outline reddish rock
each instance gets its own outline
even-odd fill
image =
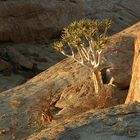
[[[128,96],[125,103],[129,103],[137,101],[140,102],[140,34],[139,32],[135,45],[135,52],[133,65],[132,72],[132,77],[129,91]]]
[[[104,64],[105,62],[107,66],[111,66],[108,70],[110,74],[109,76],[112,77],[112,81],[114,85],[115,85],[121,89],[128,89],[130,84],[132,71],[133,58],[134,54],[134,47],[135,45],[134,40],[136,39],[137,35],[140,30],[140,23],[138,23],[128,28],[117,34],[113,35],[110,39],[110,41],[105,50],[103,55],[104,59],[103,61],[105,61]]]

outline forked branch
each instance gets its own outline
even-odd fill
[[[97,93],[102,90],[101,89],[103,86],[102,78],[101,77],[100,72],[98,69],[101,62],[102,50],[106,43],[108,39],[106,35],[107,32],[111,25],[111,21],[109,20],[97,21],[99,20],[91,20],[85,19],[87,20],[81,20],[77,22],[76,21],[72,23],[66,28],[64,30],[61,41],[55,43],[54,46],[54,47],[64,55],[73,59],[77,62],[79,63],[86,68],[90,69],[92,74],[92,80],[93,78],[95,92]],[[70,55],[69,53],[65,53],[68,52],[65,50],[69,50],[71,51]],[[75,55],[76,51],[78,53],[79,57],[75,57],[78,55]]]

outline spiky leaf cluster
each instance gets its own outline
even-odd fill
[[[76,21],[72,22],[68,27],[64,28],[63,34],[61,39],[60,41],[55,43],[53,47],[59,51],[61,51],[65,50],[65,46],[66,48],[69,44],[72,48],[76,48],[82,46],[80,45],[85,45],[85,41],[86,42],[92,41],[93,45],[96,49],[102,48],[108,39],[106,35],[107,30],[111,27],[111,20],[109,20],[107,19],[102,21],[98,20],[82,19],[84,20]]]

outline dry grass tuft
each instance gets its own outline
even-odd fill
[[[77,105],[72,106],[72,105],[68,107],[65,114],[63,114],[64,116],[62,117],[67,118],[72,117],[72,116],[81,114],[82,113],[88,111],[92,109],[101,109],[111,107],[112,105],[111,100],[112,102],[112,95],[109,91],[108,93],[108,90],[105,90],[105,91],[99,94],[96,94],[89,97],[88,98],[87,100],[82,101],[80,105],[79,104]]]
[[[95,108],[99,108],[97,107],[101,108],[105,108],[110,107],[111,103],[110,105],[110,102],[112,98],[112,97],[111,93],[110,93],[105,90],[105,91],[99,94],[95,95]]]
[[[46,99],[46,97],[42,97],[40,100],[39,105],[40,110],[39,108],[40,112],[40,115],[42,124],[44,124],[48,122],[49,123],[52,121],[53,117],[51,113],[51,99]]]
[[[30,109],[34,122],[34,124],[35,124],[40,127],[40,126],[44,126],[52,122],[53,118],[52,111],[51,112],[52,102],[52,95],[48,96],[50,97],[46,96],[42,96],[37,99],[37,102],[36,100],[34,105],[32,105],[32,107]]]

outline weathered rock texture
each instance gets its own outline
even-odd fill
[[[64,1],[52,0],[54,1],[46,0],[18,0],[14,0],[14,1],[10,0],[6,1],[0,1],[0,40],[10,40],[18,42],[21,41],[25,41],[43,38],[43,39],[46,38],[50,39],[50,38],[55,36],[58,31],[59,31],[73,20],[78,19],[83,17],[83,6],[82,1],[78,0],[78,3],[76,3],[68,1]]]
[[[105,60],[106,58],[106,64],[107,66],[111,66],[112,67],[108,69],[110,72],[111,77],[112,75],[112,79],[110,80],[114,81],[112,83],[121,89],[128,89],[130,83],[131,77],[131,69],[133,60],[134,46],[134,42],[135,36],[131,35],[133,34],[127,36],[127,35],[128,34],[124,35],[119,34],[119,35],[120,36],[116,35],[112,38],[110,39],[112,40],[110,44],[106,49],[104,55]]]
[[[21,65],[22,66],[28,69],[32,69],[33,67],[33,63],[27,58],[18,51],[12,47],[8,46],[7,49],[7,54],[10,60],[15,64]]]
[[[15,88],[0,93],[0,125],[2,136],[1,134],[1,139],[11,140],[14,136],[18,140],[26,137],[39,130],[38,128],[34,126],[36,122],[32,115],[39,107],[39,103],[43,102],[38,102],[39,98],[44,97],[48,98],[49,94],[54,95],[52,102],[54,106],[57,103],[62,93],[64,94],[70,90],[72,91],[71,95],[74,99],[78,93],[78,100],[75,101],[67,107],[62,106],[63,111],[59,112],[57,116],[55,112],[53,120],[60,120],[60,124],[64,116],[65,118],[66,116],[71,117],[80,113],[87,110],[84,105],[88,104],[88,99],[91,99],[91,95],[94,94],[92,87],[92,82],[90,78],[90,73],[85,68],[78,64],[74,61],[70,59],[64,59],[64,60],[45,71],[24,84]],[[120,40],[120,37],[125,37],[126,35],[133,39],[131,43],[133,43],[137,33],[140,28],[140,23],[139,23],[121,32],[110,38],[115,38],[115,39],[119,38],[118,42],[113,44],[114,40],[110,41],[110,42],[107,46],[109,50],[114,52],[117,46],[122,47],[117,43],[121,44],[124,40]],[[84,104],[80,104],[80,108],[76,106],[78,101],[82,101],[84,98],[85,100]],[[128,44],[126,44],[126,49],[123,51],[130,49],[130,55],[133,51],[133,46],[127,49]],[[42,118],[42,113],[39,113],[38,121]],[[120,52],[118,49],[117,53],[119,54]],[[123,92],[120,90],[120,95]],[[119,56],[114,58],[118,58],[119,62]],[[123,56],[122,59],[126,59]],[[131,56],[130,60],[133,58]],[[75,109],[71,109],[71,107],[74,108]],[[117,72],[119,73],[119,69]],[[122,111],[122,109],[119,110]],[[83,115],[86,116],[86,114]],[[116,87],[117,89],[117,84]]]
[[[0,71],[6,70],[7,69],[11,69],[11,65],[7,62],[0,58]]]
[[[74,117],[68,117],[59,121],[52,122],[52,124],[47,128],[38,133],[36,133],[26,139],[29,140],[46,139],[51,140],[95,140],[93,139],[100,140],[132,140],[130,139],[139,140],[140,138],[140,124],[138,123],[140,120],[140,104],[132,104],[128,105],[123,105],[102,110],[99,109],[95,110],[91,110],[83,113],[83,114],[72,116]]]
[[[54,65],[64,58],[64,56],[60,53],[55,53],[54,48],[53,50],[52,44],[48,44],[45,42],[40,43],[32,42],[29,43],[20,43],[16,44],[10,43],[4,43],[0,45],[0,87],[0,91],[4,91],[12,88],[17,86],[18,85],[22,84],[26,81],[30,79],[39,73],[47,69],[53,65]]]
[[[139,21],[140,17],[140,11],[139,9],[140,1],[138,0],[133,1],[129,0],[122,0],[124,1],[118,0],[98,0],[100,1],[94,0],[86,0],[86,2],[88,6],[88,15],[86,15],[87,17],[96,18],[101,18],[99,19],[107,18],[111,18],[114,22],[114,26],[113,30],[116,31],[121,30],[126,27],[131,25]]]
[[[52,0],[54,1],[48,0],[13,0],[2,0],[0,3],[0,40],[3,41],[8,40],[17,42],[33,40],[43,38],[48,39],[52,38],[57,35],[58,32],[62,30],[62,28],[69,24],[71,21],[80,19],[85,17],[88,18],[94,18],[92,19],[99,18],[101,19],[106,18],[111,18],[114,22],[113,31],[119,31],[126,27],[127,27],[139,21],[140,19],[140,12],[139,8],[140,2],[139,0],[135,0],[135,2],[130,0],[102,0],[99,1],[95,0]]]
[[[133,66],[132,73],[132,77],[129,91],[128,96],[126,100],[126,103],[129,103],[137,101],[140,102],[140,34],[139,32],[135,45],[135,52]]]

